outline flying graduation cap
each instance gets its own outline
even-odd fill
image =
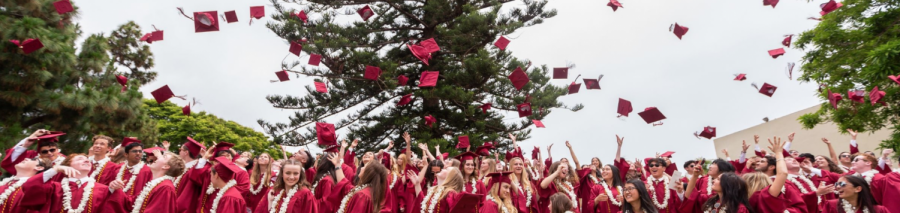
[[[424,117],[425,123],[427,126],[432,127],[433,124],[436,123],[436,119],[432,116],[430,115],[428,115]]]
[[[364,7],[357,10],[357,12],[364,21],[368,21],[369,18],[374,15],[374,13],[370,6],[366,5]]]
[[[463,135],[458,137],[458,142],[456,146],[457,149],[464,149],[470,147],[469,138],[467,135]]]
[[[69,0],[61,0],[53,3],[55,10],[56,8],[57,13],[61,15],[66,13],[74,11],[74,9]]]
[[[407,44],[408,49],[412,52],[414,56],[421,60],[425,65],[429,65],[429,61],[432,56],[431,54],[440,50],[440,48],[434,39],[435,38],[430,38],[420,42],[418,45],[411,44]]]
[[[554,68],[553,77],[553,79],[567,79],[569,69],[573,69],[575,68],[575,64],[570,64],[565,67],[560,67]]]
[[[398,81],[398,86],[406,86],[408,82],[409,78],[403,75],[401,75],[397,77]],[[380,76],[380,72],[378,73]],[[367,72],[368,74],[368,69]],[[380,69],[378,70],[380,71]]]
[[[869,94],[870,101],[873,107],[875,104],[876,103],[881,103],[882,105],[886,105],[886,103],[880,100],[887,94],[883,91],[878,90],[878,86],[875,86],[871,92]]]
[[[309,65],[318,66],[321,60],[322,56],[318,54],[310,54],[310,57],[308,63]]]
[[[833,108],[835,109],[839,108],[837,106],[839,102],[843,99],[842,95],[839,93],[832,93],[829,88],[827,91],[827,93],[828,99]]]
[[[774,86],[767,83],[764,83],[762,87],[760,88],[754,83],[752,83],[751,86],[758,89],[760,93],[770,97],[772,96],[777,88],[777,87]]]
[[[839,8],[843,6],[843,4],[841,3],[835,2],[834,0],[830,0],[829,2],[821,4],[820,6],[821,10],[820,15],[823,16],[829,13],[834,11]]]
[[[403,106],[409,104],[411,102],[411,98],[412,94],[407,94],[403,96],[402,96],[400,100],[398,101],[397,105],[399,106]]]
[[[633,111],[631,102],[627,100],[620,98],[619,99],[617,110],[618,115],[619,114],[617,117],[627,117],[629,116],[627,115]]]
[[[300,43],[291,41],[290,44],[289,52],[297,56],[299,56],[302,50],[302,46]]]
[[[420,79],[418,87],[432,87],[436,86],[436,83],[440,74],[439,75],[439,71],[423,71],[420,77]]]
[[[531,103],[525,102],[527,103],[518,104],[516,107],[519,117],[524,117],[532,115],[532,110]]]
[[[605,75],[601,74],[598,78],[599,79],[583,79],[586,89],[595,89],[600,90],[601,88],[599,84],[599,82],[603,77]]]
[[[24,54],[29,54],[35,51],[44,47],[44,46],[40,40],[36,38],[30,38],[20,42],[19,40],[10,40],[11,43],[13,43],[21,49],[23,50]]]
[[[151,44],[156,41],[160,41],[164,39],[164,32],[155,28],[155,25],[154,27],[154,31],[144,34],[140,39],[140,41],[144,41]]]
[[[275,73],[279,80],[277,81],[273,81],[271,82],[276,82],[280,81],[281,82],[290,80],[288,73],[286,70],[282,70],[282,71],[275,72]]]
[[[251,6],[250,9],[250,17],[252,18],[259,19],[265,16],[265,11],[264,6]]]
[[[481,108],[484,114],[485,112],[486,114],[487,110],[490,110],[492,106],[492,103],[484,103],[486,104],[482,104],[479,108]]]
[[[370,80],[377,80],[380,75],[382,71],[379,67],[367,65],[366,66],[364,74],[364,78]],[[402,79],[398,80],[403,80],[400,85],[405,85],[406,81]],[[405,76],[401,76],[404,77],[405,79]]]
[[[173,97],[179,98],[183,100],[185,100],[185,98],[180,96],[175,96],[174,94],[168,86],[169,85],[165,85],[162,87],[158,88],[158,89],[151,92],[151,94],[157,102],[159,104],[160,104]]]
[[[734,80],[737,81],[742,81],[746,80],[746,74],[742,73],[738,74],[735,74],[735,76]]]
[[[335,128],[334,124],[318,122],[316,124],[316,133],[318,141],[318,145],[323,146],[337,145],[337,140],[335,132]]]
[[[494,43],[494,47],[495,46],[501,50],[505,50],[508,45],[510,42],[511,41],[502,36]]]
[[[716,129],[715,127],[707,126],[701,131],[693,133],[695,134],[695,137],[703,137],[709,139],[716,137]]]
[[[783,48],[779,48],[777,49],[773,49],[768,51],[768,54],[774,59],[779,57],[780,56],[784,55],[785,51]]]
[[[610,2],[606,5],[612,8],[614,12],[620,7],[623,7],[621,3],[617,0],[610,0]]]
[[[328,92],[327,85],[326,83],[322,82],[315,81],[314,84],[316,91],[320,93],[326,93]]]
[[[532,120],[532,121],[538,129],[539,128],[545,128],[544,123],[543,125],[542,121],[538,120]]]
[[[654,126],[662,125],[664,123],[658,121],[662,120],[666,118],[660,111],[658,108],[654,107],[647,107],[643,112],[639,112],[638,115],[642,117],[643,120],[649,124],[653,123],[653,127]]]
[[[671,31],[681,40],[683,35],[684,35],[688,32],[689,28],[684,26],[680,25],[676,22],[677,23],[671,24],[669,30]]]
[[[117,81],[122,87],[121,91],[124,92],[127,88],[127,83],[128,79],[125,76],[121,75],[117,75],[116,78]]]
[[[795,63],[793,62],[788,62],[787,64],[786,71],[785,69],[786,74],[789,78],[789,80],[792,80],[792,71],[795,65]]]
[[[772,8],[776,8],[775,7],[779,1],[780,0],[763,0],[763,5],[766,6],[772,6]]]
[[[302,10],[300,10],[300,11],[292,15],[300,19],[305,25],[308,21],[308,17],[306,13]]]
[[[783,45],[786,47],[790,47],[792,39],[793,34],[787,34],[789,35],[785,35],[785,37],[782,42],[782,46]],[[776,1],[778,0],[774,0]]]
[[[198,33],[202,32],[219,31],[219,27],[218,12],[214,11],[194,12],[192,17],[186,15],[182,8],[179,7],[178,9],[181,14],[187,18],[192,20],[194,22],[195,32]]]
[[[849,91],[848,92],[848,99],[850,99],[852,101],[860,103],[865,103],[865,91],[863,90],[851,90]]]
[[[896,76],[892,75],[889,75],[888,78],[895,82],[895,83],[900,84],[900,75]]]
[[[521,90],[529,81],[529,79],[526,73],[519,67],[517,67],[508,77],[512,83],[513,85],[517,90]]]
[[[238,18],[235,10],[231,10],[233,11],[227,11],[223,13],[224,18],[222,19],[225,19],[227,23],[231,23],[238,22]]]

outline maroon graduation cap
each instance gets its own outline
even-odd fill
[[[163,103],[164,102],[172,97],[174,97],[174,94],[168,86],[169,85],[165,85],[151,92],[151,94],[157,102],[159,104]]]
[[[623,117],[621,116],[627,117],[629,116],[627,115],[633,111],[633,110],[631,102],[627,100],[620,98],[619,99],[617,110],[617,113],[620,114],[616,117]]]
[[[167,151],[162,148],[158,147],[153,147],[145,149],[141,150],[148,156],[153,155],[153,151],[160,151],[161,153],[165,151]]]
[[[529,81],[529,79],[525,72],[519,67],[517,67],[508,77],[512,83],[514,87],[518,90],[521,90]]]
[[[516,108],[518,112],[519,117],[523,117],[532,115],[532,110],[531,103],[525,102],[527,103],[518,104]]]
[[[311,54],[308,63],[309,65],[318,66],[319,66],[320,61],[322,56],[318,54]]]
[[[264,6],[251,6],[250,9],[250,17],[252,18],[259,19],[265,16],[265,11]]]
[[[409,78],[403,75],[401,75],[397,77],[398,81],[398,86],[406,86],[408,82]],[[380,75],[380,71],[378,74]]]
[[[481,108],[484,114],[485,112],[486,114],[487,110],[490,110],[492,106],[492,103],[484,103],[486,104],[482,104],[479,108]]]
[[[298,17],[305,25],[308,21],[308,17],[306,13],[302,10],[301,10],[293,16]]]
[[[775,7],[779,1],[780,0],[763,0],[763,5],[766,6],[772,6],[772,8],[776,8]]]
[[[851,90],[849,91],[848,92],[848,99],[850,99],[852,101],[860,103],[865,103],[865,91],[863,90]]]
[[[895,82],[895,83],[900,84],[900,75],[896,76],[892,75],[889,75],[888,78]]]
[[[662,157],[666,157],[671,158],[672,156],[675,152],[673,151],[668,151],[663,153],[659,156]]]
[[[297,56],[299,56],[302,50],[302,46],[300,43],[294,42],[290,42],[290,47],[289,52]]]
[[[424,117],[425,123],[427,126],[431,127],[436,121],[436,120],[433,116],[429,115],[428,115]]]
[[[74,9],[69,0],[61,0],[53,3],[54,6],[58,14],[62,15],[63,14],[74,11]]]
[[[327,85],[326,83],[322,82],[314,82],[315,87],[317,92],[323,93],[327,93],[328,92]]]
[[[458,137],[458,142],[456,146],[457,149],[464,149],[470,147],[469,138],[467,135],[463,135]]]
[[[193,15],[195,30],[196,33],[202,32],[219,31],[219,22],[217,14],[217,11],[207,11],[203,12],[194,12]]]
[[[671,31],[681,40],[683,35],[684,35],[688,32],[689,28],[684,26],[680,25],[676,22],[675,24],[670,25],[670,31]]]
[[[878,90],[878,86],[875,86],[871,92],[869,94],[870,101],[873,107],[875,104],[876,103],[881,103],[882,105],[886,105],[886,103],[880,100],[887,94],[883,91]]]
[[[238,18],[236,14],[236,11],[232,10],[233,11],[228,11],[224,12],[225,20],[229,23],[238,22]]]
[[[767,83],[766,84],[765,82],[761,88],[759,88],[759,93],[763,94],[767,96],[771,97],[777,89],[777,87]],[[756,87],[755,83],[754,85],[753,83],[752,86]]]
[[[439,71],[423,71],[420,77],[420,81],[418,87],[433,87],[435,86],[439,76]]]
[[[58,136],[66,135],[66,133],[58,131],[51,131],[46,134],[37,137],[40,142],[42,142],[55,143],[59,141],[58,138]]]
[[[577,83],[573,82],[568,86],[568,94],[571,94],[578,93],[579,90],[581,85],[582,85],[581,83],[575,84]]]
[[[823,16],[829,13],[834,11],[839,8],[843,6],[843,4],[841,3],[835,2],[834,0],[830,0],[829,2],[821,4],[820,6],[822,11],[820,13],[821,16]]]
[[[36,38],[33,39],[25,39],[25,40],[21,42],[18,40],[11,40],[9,41],[13,43],[21,49],[22,49],[25,54],[29,54],[35,51],[44,47],[40,40]]]
[[[124,147],[130,145],[128,144],[136,143],[141,144],[141,141],[135,138],[129,137],[125,137],[122,141],[121,146]]]
[[[318,145],[322,146],[337,145],[337,143],[334,124],[317,122],[316,125],[316,132],[318,141]]]
[[[139,40],[144,41],[150,43],[157,41],[160,41],[164,39],[164,31],[158,30],[156,30],[150,33],[147,33]]]
[[[623,7],[621,3],[619,1],[615,0],[610,0],[610,2],[606,5],[612,8],[614,12],[620,7]]]
[[[779,57],[780,56],[784,55],[785,51],[783,48],[779,48],[777,49],[769,50],[768,52],[770,56],[774,59]]]
[[[281,82],[290,80],[288,73],[286,70],[282,70],[282,71],[275,72],[276,75]]]
[[[553,75],[553,79],[565,79],[567,78],[568,70],[570,68],[566,67],[557,67],[559,68],[554,68]]]
[[[793,34],[787,34],[789,35],[785,35],[785,37],[782,42],[782,46],[783,45],[786,47],[790,47],[792,39]],[[778,0],[773,0],[776,1]]]
[[[478,206],[480,206],[485,199],[485,195],[481,194],[470,194],[472,193],[461,192],[461,195],[459,195],[459,200],[451,208],[449,213],[473,213],[478,212]]]
[[[738,74],[735,74],[736,77],[733,79],[736,81],[742,81],[746,80],[746,74],[742,73]]]
[[[588,79],[584,78],[583,81],[587,90],[588,88],[589,90],[594,89],[600,90],[601,88],[599,84],[599,79]],[[602,79],[602,74],[601,77]]]
[[[531,158],[533,159],[537,159],[540,152],[540,150],[538,146],[537,147],[536,145],[532,151]]]
[[[539,128],[545,128],[544,123],[543,125],[542,121],[538,120],[532,120],[532,121],[538,129]]]
[[[638,115],[642,117],[643,120],[649,124],[653,123],[653,126],[662,125],[662,123],[654,123],[655,122],[662,120],[666,118],[660,111],[658,108],[654,107],[647,107],[643,112],[639,112]]]
[[[367,65],[365,69],[364,78],[366,79],[373,80],[377,80],[380,75],[382,72],[382,70],[378,67]],[[404,80],[403,84],[407,83]]]
[[[399,100],[397,105],[399,106],[403,106],[409,104],[411,101],[411,95],[413,94],[407,94],[403,96],[402,96],[400,100]]]
[[[839,93],[832,93],[829,88],[827,91],[828,99],[833,108],[835,109],[839,108],[837,106],[839,102],[843,99],[841,94]]]
[[[127,83],[128,79],[124,76],[120,75],[117,75],[116,78],[117,81],[122,87],[121,91],[123,92],[125,91],[127,87]]]
[[[510,42],[508,39],[502,36],[494,43],[494,46],[498,47],[501,50],[505,50],[505,49]]]
[[[369,18],[374,15],[374,13],[370,6],[366,5],[364,7],[357,10],[357,12],[364,21],[368,21]]]
[[[413,54],[416,57],[422,61],[425,65],[429,65],[428,61],[432,58],[431,54],[440,50],[440,48],[435,41],[434,38],[429,38],[429,39],[422,41],[417,45],[407,44],[407,46]]]
[[[716,128],[714,127],[706,126],[708,127],[704,127],[703,132],[702,130],[699,134],[700,137],[703,137],[709,139],[716,137]]]

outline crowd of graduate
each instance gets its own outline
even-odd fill
[[[410,148],[415,144],[407,133],[403,135],[405,149],[399,153],[390,153],[392,141],[385,150],[355,154],[356,141],[329,147],[316,157],[305,148],[289,155],[284,151],[284,160],[275,160],[265,152],[254,157],[250,152],[237,153],[230,144],[222,141],[209,148],[189,137],[176,154],[168,151],[168,142],[163,143],[164,147],[147,147],[135,138],[125,138],[121,141],[102,135],[95,136],[88,154],[61,154],[56,138],[64,133],[39,130],[6,151],[1,166],[11,176],[0,181],[0,212],[83,213],[101,212],[162,213],[172,212],[227,213],[305,213],[358,212],[417,213],[421,212],[554,213],[574,212],[589,213],[748,213],[849,213],[877,213],[900,212],[900,171],[893,172],[889,157],[892,150],[884,150],[878,158],[873,152],[858,152],[854,131],[849,151],[836,154],[826,138],[823,144],[831,150],[830,156],[816,155],[790,149],[793,133],[786,140],[776,137],[762,141],[756,136],[754,153],[746,155],[751,146],[745,143],[738,160],[716,159],[707,164],[704,159],[683,162],[684,176],[670,159],[674,152],[666,152],[653,157],[629,161],[619,156],[625,140],[617,136],[618,147],[614,162],[604,165],[596,156],[583,166],[575,155],[571,143],[565,142],[572,156],[554,161],[551,156],[542,157],[537,146],[527,159],[511,134],[514,148],[502,155],[489,143],[451,158],[437,149],[433,155],[425,144],[418,144],[423,153],[414,154]]]

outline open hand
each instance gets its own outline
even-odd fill
[[[852,140],[856,140],[858,133],[858,132],[852,129],[847,128],[849,129],[847,129],[848,132],[851,136]]]
[[[757,144],[759,143],[759,138],[761,138],[757,135],[752,136],[754,137],[754,143]]]
[[[623,145],[624,137],[620,137],[617,135],[616,134],[618,146],[621,147]]]
[[[827,145],[831,145],[831,144],[828,139],[823,137],[822,140],[822,142],[826,144]]]

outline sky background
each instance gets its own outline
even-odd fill
[[[785,34],[798,34],[815,27],[818,22],[806,18],[818,15],[819,4],[826,1],[783,0],[774,8],[762,5],[762,0],[620,0],[624,7],[614,12],[601,0],[555,0],[546,6],[558,10],[558,15],[539,25],[522,29],[508,36],[513,38],[507,49],[516,57],[551,67],[563,67],[567,62],[578,64],[570,71],[568,80],[551,80],[556,85],[567,85],[579,74],[592,78],[604,73],[601,83],[602,90],[582,90],[577,94],[560,97],[560,101],[570,106],[581,102],[585,107],[582,111],[555,110],[543,122],[547,128],[533,128],[532,139],[520,143],[524,150],[555,143],[552,153],[555,159],[569,156],[563,142],[570,141],[583,164],[595,156],[609,164],[616,153],[616,134],[626,137],[622,155],[629,159],[652,156],[655,152],[675,151],[674,160],[680,163],[689,158],[716,156],[712,140],[699,140],[691,134],[707,125],[717,127],[719,137],[762,123],[762,117],[777,118],[820,103],[816,95],[817,84],[788,80],[785,70],[787,62],[798,62],[804,53],[798,49],[787,49],[784,56],[774,59],[767,54],[768,50],[783,47],[780,42]],[[258,130],[257,118],[273,122],[286,122],[293,111],[274,109],[264,97],[271,94],[304,95],[313,78],[293,78],[289,82],[271,83],[290,46],[264,26],[275,10],[267,0],[173,0],[139,1],[101,0],[75,1],[80,14],[79,22],[85,35],[110,32],[131,19],[141,26],[145,33],[152,31],[151,24],[165,31],[165,39],[150,45],[155,57],[157,80],[141,87],[146,99],[152,91],[166,84],[178,95],[194,96],[202,103],[192,108],[195,112],[204,111]],[[183,7],[188,14],[197,11],[236,11],[240,22],[220,25],[220,32],[193,33],[193,22],[180,15],[175,7]],[[646,107],[658,107],[667,118],[662,126],[647,125],[637,114]],[[631,117],[623,120],[615,117],[619,97],[632,101],[634,110]],[[265,5],[267,17],[248,25],[249,7]],[[772,98],[764,96],[751,86],[751,82],[772,84],[779,87]],[[691,28],[681,41],[667,29],[675,22]],[[747,82],[732,81],[735,73],[747,73]],[[344,116],[335,116],[324,121],[333,123]],[[347,21],[362,21],[358,16],[348,16]],[[506,118],[513,122],[518,117],[509,112]],[[184,106],[187,101],[172,99],[177,104]],[[799,76],[799,63],[793,76]],[[509,4],[522,7],[522,2]]]

